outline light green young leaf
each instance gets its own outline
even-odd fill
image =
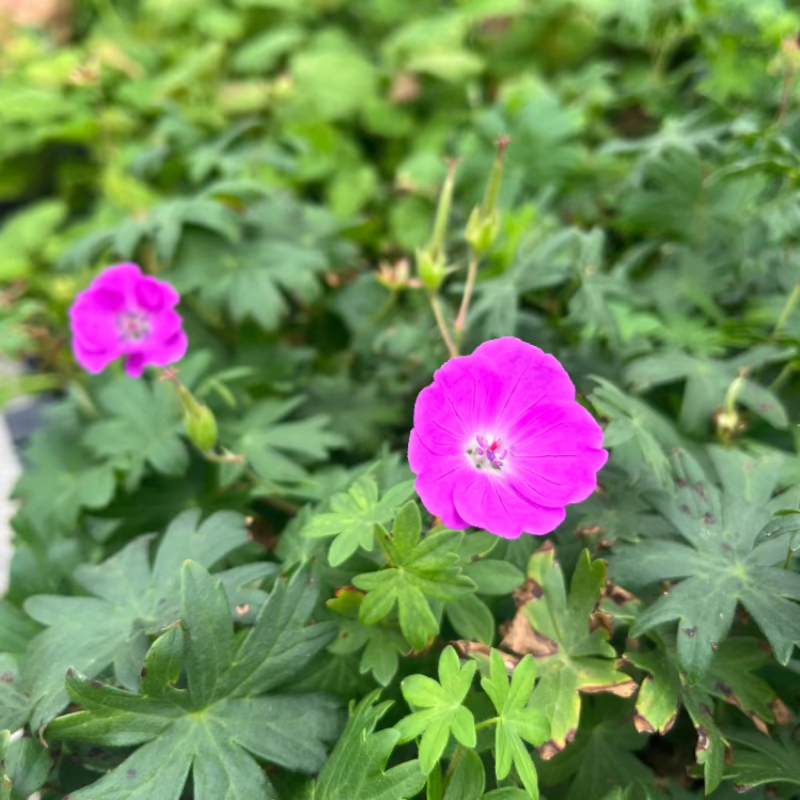
[[[405,678],[401,684],[403,695],[410,707],[421,709],[402,719],[394,728],[400,732],[400,742],[410,741],[418,736],[422,737],[419,748],[421,769],[427,776],[440,759],[447,745],[451,733],[460,744],[468,748],[474,748],[476,744],[475,722],[472,713],[462,704],[470,688],[477,665],[474,661],[467,662],[461,667],[455,649],[449,645],[441,654],[439,662],[439,682],[422,675],[413,675]]]
[[[490,678],[482,678],[481,685],[491,700],[498,714],[496,726],[495,745],[496,777],[501,780],[507,777],[513,763],[526,790],[534,800],[538,800],[539,794],[536,769],[525,742],[538,746],[544,743],[550,734],[548,720],[540,710],[528,707],[533,692],[537,666],[531,657],[524,657],[516,667],[509,686],[508,672],[499,650],[491,650]]]
[[[330,501],[331,511],[313,516],[303,531],[303,535],[310,538],[322,538],[335,537],[328,554],[329,564],[337,566],[345,561],[360,548],[367,551],[372,551],[375,539],[374,528],[377,523],[386,524],[413,493],[413,481],[406,481],[391,488],[380,499],[376,479],[368,474],[357,479],[347,491],[336,494]]]
[[[360,620],[366,624],[374,624],[385,618],[397,603],[401,630],[411,645],[418,650],[424,649],[429,641],[438,631],[439,627],[428,598],[442,602],[458,600],[474,592],[475,584],[462,574],[457,548],[464,534],[456,531],[443,530],[430,534],[422,539],[419,511],[415,503],[409,502],[401,512],[401,526],[392,538],[381,525],[376,525],[376,535],[390,560],[390,565],[376,572],[363,573],[353,578],[353,585],[368,592],[361,605]]]
[[[339,623],[339,635],[329,648],[330,652],[337,654],[348,654],[363,649],[360,665],[361,674],[371,672],[375,680],[383,686],[387,686],[396,674],[399,664],[399,655],[407,655],[411,648],[395,622],[386,621],[372,625],[365,625],[358,618],[363,598],[362,593],[352,590],[342,589],[337,592],[337,596],[326,602],[327,607],[343,617]]]

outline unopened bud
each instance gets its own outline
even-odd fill
[[[467,225],[465,236],[467,242],[474,254],[480,257],[488,253],[493,246],[499,234],[500,226],[500,213],[494,212],[486,216],[481,207],[475,207],[470,215]]]
[[[443,256],[433,251],[432,248],[425,248],[417,251],[417,271],[419,279],[423,286],[430,291],[435,292],[438,290],[444,281],[448,270]]]
[[[480,206],[474,208],[468,221],[465,237],[474,254],[479,257],[489,252],[494,244],[499,234],[500,226],[500,214],[498,208],[498,201],[502,180],[505,151],[510,143],[509,137],[503,136],[496,141],[498,150],[483,200]]]
[[[191,412],[185,405],[185,425],[187,434],[192,443],[202,452],[209,452],[214,448],[217,442],[218,431],[216,420],[212,411],[205,405],[195,400]]]
[[[447,275],[445,241],[450,218],[455,180],[455,175],[458,162],[452,160],[448,166],[448,172],[439,197],[431,241],[427,247],[417,251],[417,270],[419,278],[425,288],[433,292],[437,291]]]

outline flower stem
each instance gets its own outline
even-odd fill
[[[428,292],[428,298],[441,335],[448,350],[450,358],[456,358],[459,354],[458,349],[449,332],[438,296],[433,292]]]
[[[797,284],[790,294],[772,333],[772,338],[777,338],[783,331],[800,298],[800,284]]]
[[[470,258],[467,274],[467,278],[458,315],[454,324],[457,340],[459,343],[466,325],[466,319],[475,285],[478,265],[478,257],[473,253]]]

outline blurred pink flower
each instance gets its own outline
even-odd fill
[[[484,343],[470,356],[451,359],[435,373],[433,384],[422,390],[416,402],[409,447],[410,468],[417,475],[416,489],[425,507],[451,529],[462,529],[473,526],[511,540],[525,532],[541,536],[555,529],[566,518],[565,506],[585,500],[596,488],[596,474],[607,460],[602,430],[589,412],[576,402],[574,385],[557,359],[514,337],[506,337]]]
[[[124,357],[126,371],[130,377],[139,378],[146,366],[165,367],[178,361],[184,356],[188,346],[188,340],[182,328],[182,319],[174,309],[180,300],[178,292],[168,283],[143,274],[136,264],[120,264],[109,268],[96,278],[88,288],[79,294],[70,310],[70,316],[75,358],[82,368],[93,374],[101,373],[113,360]]]

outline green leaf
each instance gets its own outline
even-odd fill
[[[647,742],[647,738],[639,734],[631,723],[630,704],[611,697],[598,697],[596,701],[581,718],[581,723],[574,741],[563,751],[550,760],[543,761],[539,767],[540,781],[546,786],[563,783],[571,778],[569,789],[564,795],[567,800],[581,800],[588,797],[604,797],[614,786],[625,787],[635,780],[651,784],[653,776],[650,771],[632,752],[643,748]]]
[[[751,717],[770,723],[774,721],[770,706],[775,698],[775,691],[754,673],[769,663],[769,659],[760,648],[758,640],[730,639],[720,645],[707,672],[697,685],[688,685],[681,674],[675,642],[664,636],[657,651],[626,653],[626,659],[649,674],[642,683],[636,705],[635,725],[639,731],[665,733],[673,726],[680,704],[685,707],[697,731],[696,759],[703,766],[707,793],[714,791],[721,781],[725,762],[725,740],[712,714],[715,698],[731,703]]]
[[[5,220],[0,235],[0,284],[31,278],[32,268],[45,247],[48,240],[62,223],[67,213],[67,207],[62,200],[47,200],[27,205],[24,209],[12,215]]]
[[[11,800],[11,780],[8,774],[8,752],[10,745],[10,731],[6,730],[0,730],[0,800]]]
[[[394,606],[398,605],[400,626],[406,638],[415,649],[423,650],[430,639],[438,632],[439,626],[428,599],[446,602],[463,598],[474,592],[475,584],[462,574],[457,549],[463,536],[460,532],[443,530],[421,537],[421,522],[416,504],[411,501],[403,512],[404,522],[400,530],[400,538],[390,537],[382,525],[376,524],[375,534],[390,559],[390,566],[377,572],[363,573],[353,578],[353,585],[368,592],[361,605],[360,620],[366,624],[374,624],[388,616]]]
[[[303,402],[300,397],[289,401],[262,400],[237,422],[224,426],[234,441],[234,449],[243,455],[260,478],[275,485],[307,480],[308,474],[304,465],[327,459],[331,450],[342,446],[346,443],[341,436],[329,430],[329,419],[324,415],[317,415],[303,419],[286,421],[286,417]],[[238,477],[239,468],[234,476]]]
[[[413,493],[413,481],[407,481],[393,487],[379,499],[379,492],[375,478],[368,474],[357,479],[348,490],[337,494],[330,500],[331,512],[313,515],[302,534],[310,538],[322,538],[335,537],[328,554],[329,564],[337,566],[347,560],[360,548],[369,552],[374,548],[374,528],[376,523],[387,524],[402,504],[406,502]]]
[[[777,479],[776,456],[766,455],[754,458],[739,452],[710,446],[708,453],[719,478],[711,478],[688,453],[680,451],[673,457],[676,486],[672,493],[653,493],[648,499],[688,544],[667,540],[649,541],[646,549],[620,546],[611,562],[613,580],[631,589],[667,580],[678,582],[639,616],[631,633],[637,636],[665,623],[678,619],[678,658],[690,682],[696,682],[710,665],[714,649],[725,639],[740,601],[765,634],[779,663],[787,664],[795,643],[800,642],[800,621],[794,600],[800,600],[800,576],[781,568],[787,551],[780,539],[768,540],[754,547],[755,538],[775,513],[797,502],[772,495]]]
[[[387,686],[392,680],[399,666],[399,655],[407,655],[411,648],[395,622],[386,621],[373,625],[364,625],[358,618],[363,596],[360,592],[340,588],[335,598],[328,600],[326,604],[328,608],[344,617],[339,623],[339,636],[329,648],[331,653],[340,654],[354,653],[364,647],[359,668],[361,674],[371,672],[375,680],[383,686]]]
[[[539,797],[536,769],[525,742],[535,745],[541,745],[548,739],[550,728],[546,717],[539,709],[527,707],[533,692],[537,666],[531,657],[524,657],[515,668],[509,687],[508,672],[500,652],[492,649],[489,678],[482,678],[481,685],[497,711],[498,717],[496,724],[495,746],[496,778],[501,780],[507,777],[513,763],[525,788],[534,800]]]
[[[321,694],[261,694],[287,683],[330,639],[332,631],[325,624],[305,626],[318,595],[306,571],[299,571],[287,585],[278,584],[262,608],[252,628],[234,644],[233,622],[222,585],[196,563],[186,562],[182,572],[183,665],[189,690],[172,688],[162,680],[180,673],[175,661],[175,633],[165,634],[148,655],[148,664],[161,679],[145,682],[139,695],[91,681],[71,670],[66,681],[70,698],[85,710],[59,717],[46,728],[48,737],[113,746],[144,744],[115,769],[90,786],[73,794],[76,800],[151,798],[155,786],[163,797],[178,797],[191,769],[195,794],[199,797],[278,799],[257,759],[294,771],[314,773],[326,759],[325,743],[334,738],[339,729],[336,702]],[[157,689],[152,696],[144,692],[153,685]]]
[[[25,601],[28,614],[48,628],[32,641],[28,655],[31,695],[36,698],[31,725],[37,729],[51,720],[68,701],[62,682],[68,667],[73,667],[93,678],[113,663],[117,679],[128,688],[138,689],[139,674],[148,645],[147,634],[156,634],[177,620],[180,612],[180,567],[187,558],[209,567],[233,550],[247,542],[248,536],[241,517],[231,513],[217,513],[200,524],[200,512],[188,511],[177,518],[168,528],[152,566],[149,562],[150,537],[139,537],[101,565],[81,565],[74,578],[92,597],[34,596]]]
[[[482,800],[485,784],[485,777],[484,768],[480,756],[473,750],[465,750],[461,755],[451,775],[442,800]]]
[[[47,424],[34,434],[24,454],[27,468],[16,485],[14,494],[23,502],[22,512],[37,531],[51,535],[53,531],[72,531],[82,510],[101,508],[109,503],[115,491],[115,476],[111,465],[99,462],[81,445],[77,431],[81,428],[77,416],[71,407],[65,404],[56,407],[47,417]]]
[[[467,562],[464,566],[464,574],[476,584],[476,590],[478,594],[491,595],[508,595],[525,582],[525,574],[514,565],[508,562],[492,559],[479,559]]]
[[[353,115],[375,93],[377,84],[377,72],[375,66],[359,52],[357,44],[350,39],[334,45],[305,48],[294,55],[291,62],[291,69],[295,85],[295,97],[296,113],[315,120],[336,120]]]
[[[124,471],[127,489],[132,490],[139,485],[148,465],[161,474],[172,476],[184,474],[188,463],[188,454],[182,438],[182,419],[179,402],[172,387],[160,382],[132,381],[125,377],[119,377],[100,392],[99,402],[105,412],[104,418],[92,424],[84,434],[83,441],[87,448],[97,456],[108,460],[115,468]]]
[[[577,731],[581,708],[580,691],[609,692],[628,697],[635,691],[636,685],[629,676],[619,670],[615,651],[608,641],[608,634],[604,629],[590,630],[590,616],[600,599],[606,583],[605,564],[601,561],[591,561],[587,550],[581,553],[573,576],[568,596],[561,569],[555,560],[555,549],[544,545],[530,558],[528,573],[529,581],[533,582],[532,599],[520,608],[503,644],[521,655],[529,653],[535,657],[540,675],[535,695],[536,706],[544,710],[552,724],[550,745],[557,751],[562,750]]]
[[[639,392],[656,386],[681,380],[686,382],[680,417],[681,424],[689,431],[698,432],[705,430],[712,418],[715,411],[723,407],[727,391],[744,367],[752,368],[778,361],[787,360],[795,351],[769,346],[761,346],[727,361],[718,361],[696,357],[682,352],[667,352],[639,359],[628,368],[626,376]],[[778,396],[748,379],[742,378],[738,401],[777,428],[786,428],[790,422],[787,413]]]
[[[610,420],[604,431],[604,444],[614,449],[615,459],[619,460],[634,480],[655,478],[658,485],[665,487],[671,485],[671,473],[669,461],[666,451],[679,445],[679,439],[671,424],[664,418],[642,401],[628,396],[610,382],[598,377],[593,378],[600,385],[589,396],[598,413]]]
[[[737,730],[726,732],[726,738],[734,744],[732,764],[725,765],[724,778],[734,780],[738,791],[769,783],[785,783],[800,785],[800,746],[784,729],[778,733],[779,741],[758,733]]]
[[[400,733],[400,743],[422,736],[419,748],[421,769],[427,776],[440,759],[447,745],[451,733],[460,744],[468,748],[476,747],[475,721],[472,713],[462,704],[470,688],[477,665],[473,662],[467,662],[461,667],[455,649],[449,645],[442,653],[439,660],[439,683],[425,675],[412,675],[402,680],[401,687],[404,697],[412,709],[421,709],[400,720],[395,727]]]
[[[400,736],[397,730],[391,728],[375,733],[375,727],[391,705],[391,701],[376,705],[380,693],[376,691],[364,698],[351,712],[350,720],[320,775],[313,796],[313,800],[408,800],[415,797],[425,784],[425,778],[416,759],[399,764],[384,773],[384,767]]]
[[[460,637],[470,641],[476,641],[490,646],[494,640],[495,624],[494,617],[490,609],[476,595],[471,595],[459,600],[450,602],[445,605],[445,613],[448,619]]]
[[[49,751],[38,739],[23,736],[10,744],[6,755],[0,754],[0,760],[5,761],[8,775],[11,780],[11,800],[24,800],[40,790],[47,780],[53,764]],[[3,797],[2,781],[0,777],[0,798]]]
[[[320,278],[330,266],[329,239],[335,230],[332,219],[328,214],[285,197],[272,197],[250,205],[243,217],[239,240],[234,243],[209,233],[194,231],[182,237],[169,278],[180,292],[197,291],[202,302],[215,309],[229,313],[238,324],[250,318],[265,331],[274,331],[291,308],[286,296],[305,305],[317,299],[322,291]]]

